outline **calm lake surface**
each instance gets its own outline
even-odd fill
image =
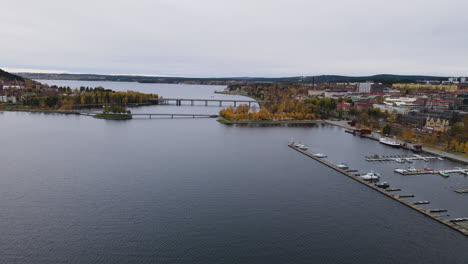
[[[365,155],[411,155],[411,152],[395,149],[345,133],[342,128],[326,125],[302,126],[225,126],[212,119],[177,118],[137,119],[126,121],[99,120],[84,116],[1,112],[3,138],[0,154],[3,163],[0,181],[0,263],[275,263],[468,263],[468,238],[287,147],[290,137],[301,140],[314,152],[325,152],[333,163],[345,162],[362,172],[377,171],[395,188],[402,188],[404,194],[416,194],[415,200],[431,200],[430,208],[449,208],[448,218],[468,216],[468,196],[454,193],[455,188],[468,186],[467,176],[453,175],[446,179],[437,175],[403,176],[394,173],[392,169],[409,166],[395,163],[369,163],[364,160]],[[165,97],[208,98],[226,98],[232,96],[212,94],[225,87],[157,84],[57,81],[42,82],[73,87],[102,85],[106,88],[157,93]],[[139,107],[131,111],[153,112],[218,113],[218,106],[173,106]],[[424,161],[411,164],[415,168],[451,168],[461,165],[448,161]]]

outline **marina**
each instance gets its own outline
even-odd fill
[[[300,149],[291,144],[287,145],[293,149],[323,164],[339,172],[344,175],[369,187],[376,191],[380,192],[388,197],[393,199],[426,216],[465,235],[468,236],[468,225],[463,222],[456,222],[445,219],[439,216],[434,214],[435,213],[446,212],[446,209],[431,209],[429,210],[418,207],[414,202],[407,201],[402,198],[406,198],[404,197],[413,198],[415,195],[396,195],[389,193],[395,191],[402,191],[399,189],[388,189],[380,188],[371,182],[369,182],[355,175],[350,173],[346,170],[339,168],[338,166],[328,162],[321,158],[316,157],[315,155]]]

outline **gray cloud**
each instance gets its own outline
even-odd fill
[[[0,55],[1,67],[64,70],[72,72],[97,73],[126,73],[197,76],[280,76],[322,74],[345,74],[356,75],[384,73],[454,75],[468,75],[468,30],[467,1],[447,0],[396,0],[392,1],[372,0],[329,0],[325,1],[305,0],[239,0],[235,1],[211,0],[141,0],[129,1],[93,0],[69,1],[47,0],[40,1],[26,0],[2,1]]]

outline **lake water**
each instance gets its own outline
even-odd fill
[[[468,216],[468,196],[454,193],[454,188],[468,186],[468,178],[455,174],[446,179],[437,175],[403,176],[393,173],[396,163],[366,163],[364,156],[374,154],[389,155],[410,153],[347,134],[340,128],[327,125],[301,126],[225,126],[212,119],[135,119],[127,121],[100,120],[82,116],[5,112],[1,114],[3,137],[0,156],[3,163],[0,181],[0,263],[274,263],[468,263],[468,238],[285,146],[291,137],[302,140],[314,152],[325,152],[334,163],[344,162],[363,172],[374,170],[394,187],[403,189],[403,193],[417,195],[413,200],[431,200],[430,208],[449,208],[448,218]],[[102,85],[106,88],[155,92],[165,97],[210,98],[224,98],[228,96],[211,94],[224,87],[177,85],[93,82],[43,81],[47,83],[75,86],[93,86]],[[147,106],[144,111],[216,113],[220,108],[216,106],[173,106]],[[415,167],[449,168],[459,165],[448,161],[432,161],[411,164]]]

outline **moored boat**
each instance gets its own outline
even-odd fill
[[[325,158],[328,156],[322,153],[317,153],[312,155],[315,157],[320,158]]]
[[[375,185],[380,188],[385,189],[391,186],[389,184],[388,182],[382,182],[380,183],[376,183]]]
[[[379,141],[380,143],[390,146],[395,147],[399,147],[402,145],[398,142],[387,138],[380,138]]]
[[[345,163],[339,163],[341,164],[337,165],[338,168],[343,169],[347,169],[350,167]]]
[[[308,146],[304,144],[303,144],[300,142],[295,142],[292,140],[290,144],[292,146],[301,150],[308,150]]]
[[[380,175],[378,173],[370,172],[364,175],[358,176],[360,178],[367,181],[379,180],[380,179]]]
[[[449,177],[449,173],[444,171],[440,171],[439,174],[444,177]]]

